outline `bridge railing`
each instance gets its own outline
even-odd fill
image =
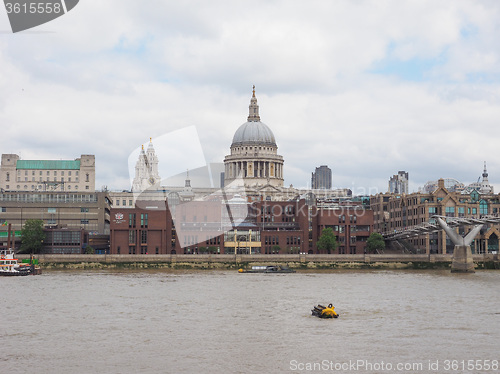
[[[389,231],[382,233],[384,240],[394,240],[413,237],[441,231],[442,229],[436,222],[425,222],[421,224],[397,230]],[[451,217],[435,215],[431,216],[431,219],[440,218],[446,221],[450,227],[456,227],[462,225],[496,224],[500,224],[500,216],[496,214],[494,215],[490,215],[459,217]]]

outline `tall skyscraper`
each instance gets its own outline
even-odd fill
[[[393,175],[389,180],[389,187],[388,192],[390,193],[403,194],[408,194],[408,189],[409,173],[404,171],[398,171],[398,175]]]
[[[312,173],[311,184],[312,189],[332,189],[332,172],[330,168],[326,165],[319,166],[321,167],[316,167],[315,172]]]

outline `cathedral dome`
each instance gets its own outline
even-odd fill
[[[240,126],[236,132],[235,132],[231,146],[240,145],[252,144],[253,145],[257,144],[260,145],[269,145],[276,146],[275,138],[273,133],[269,127],[263,123],[259,121],[260,122],[247,122]]]
[[[245,123],[238,128],[234,135],[231,147],[245,145],[267,145],[277,147],[274,135],[270,128],[260,121],[259,108],[255,94],[255,85],[253,88],[253,96],[252,96],[249,108],[249,115],[246,123]]]

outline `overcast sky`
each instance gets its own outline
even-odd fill
[[[289,1],[82,0],[73,10],[52,22],[13,35],[5,10],[0,10],[0,153],[18,153],[22,159],[74,159],[83,154],[96,154],[96,189],[106,184],[110,190],[130,189],[128,158],[140,145],[194,125],[207,163],[222,162],[229,149],[235,131],[246,119],[254,83],[262,121],[272,129],[285,164],[285,186],[308,187],[313,169],[326,163],[333,171],[333,186],[350,188],[356,193],[386,191],[389,177],[401,170],[409,171],[411,192],[431,180],[450,177],[466,183],[476,182],[486,161],[491,182],[500,193],[499,125],[500,115],[500,1],[381,1]],[[190,147],[186,145],[186,155],[175,161],[184,166],[183,157],[190,158]]]

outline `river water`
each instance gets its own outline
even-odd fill
[[[335,372],[376,373],[395,372],[418,373],[499,373],[494,360],[500,360],[500,271],[480,271],[474,274],[457,275],[446,271],[399,271],[348,271],[321,273],[272,274],[240,274],[234,271],[166,272],[132,272],[48,271],[39,276],[1,278],[0,331],[1,342],[0,373],[304,373]],[[330,320],[318,319],[310,314],[312,305],[332,302],[341,318]]]

